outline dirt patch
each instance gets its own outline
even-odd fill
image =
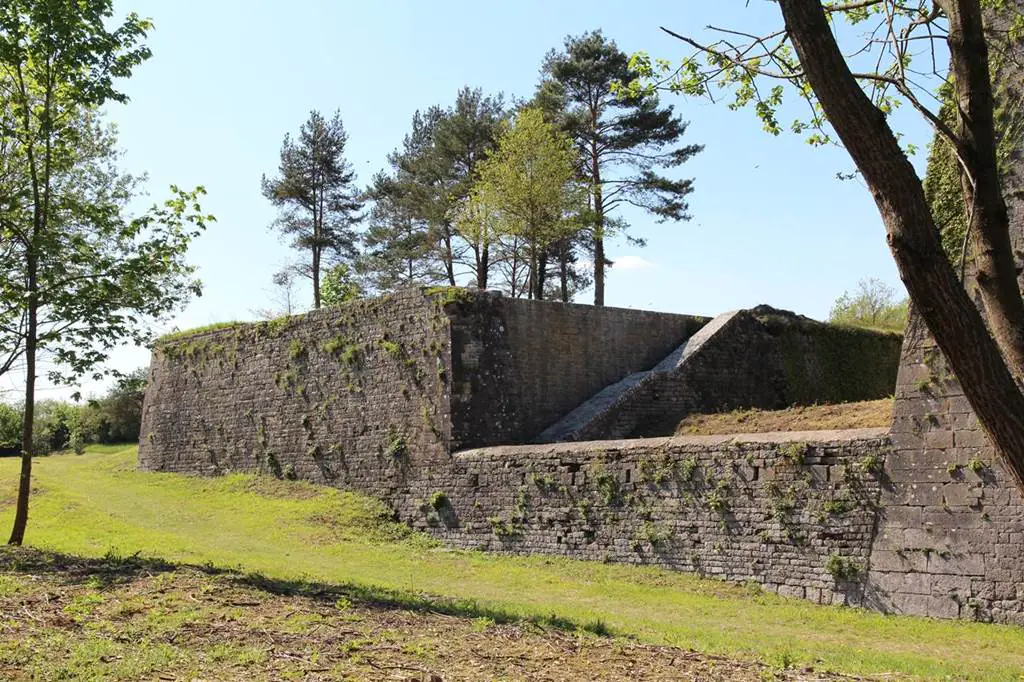
[[[0,550],[0,607],[0,678],[7,680],[55,679],[158,680],[321,680],[354,679],[441,682],[494,679],[513,680],[823,680],[856,679],[801,670],[786,670],[668,647],[650,646],[620,637],[597,636],[563,621],[558,628],[525,621],[502,622],[491,615],[453,614],[446,606],[432,611],[429,598],[389,599],[366,588],[311,586],[130,558],[90,561],[26,550]]]
[[[676,428],[676,435],[723,435],[735,433],[761,433],[779,431],[841,430],[890,426],[892,421],[893,399],[887,399],[839,404],[792,407],[784,410],[768,411],[754,409],[733,411],[728,413],[701,415],[691,415],[682,420]]]

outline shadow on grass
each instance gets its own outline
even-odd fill
[[[280,596],[292,596],[334,603],[343,598],[355,605],[376,609],[392,609],[428,613],[437,613],[465,618],[486,618],[498,624],[532,624],[542,628],[573,632],[584,632],[603,637],[616,635],[601,619],[583,623],[553,614],[545,616],[525,616],[467,599],[459,599],[356,583],[331,584],[312,581],[273,578],[257,572],[245,573],[208,564],[200,565],[170,562],[137,554],[125,556],[112,551],[100,558],[91,558],[29,548],[0,546],[0,573],[47,576],[66,584],[96,583],[102,590],[159,573],[172,573],[178,571],[194,571],[216,576],[237,584]]]

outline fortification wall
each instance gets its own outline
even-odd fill
[[[265,323],[242,325],[160,342],[154,349],[143,415],[139,462],[142,469],[188,473],[217,474],[229,471],[259,471],[357,489],[385,497],[404,484],[414,470],[445,465],[448,459],[451,424],[447,398],[451,373],[449,321],[440,303],[418,291],[410,291]]]
[[[754,580],[775,591],[826,603],[858,603],[885,611],[1024,623],[1024,501],[1002,471],[942,356],[918,321],[913,322],[905,345],[891,438],[882,431],[675,438],[484,448],[450,454],[457,445],[485,439],[490,422],[503,440],[527,433],[564,404],[547,396],[565,382],[580,391],[634,367],[649,367],[706,321],[702,319],[624,311],[597,313],[565,306],[412,291],[276,321],[228,328],[165,340],[154,350],[138,461],[143,469],[207,474],[257,470],[369,493],[389,502],[403,519],[456,546],[664,566],[731,580]],[[613,341],[585,333],[592,321]],[[532,331],[536,344],[517,348]],[[507,400],[498,396],[505,380],[510,386]],[[563,351],[544,354],[548,342]]]
[[[450,468],[414,485],[410,496],[397,501],[401,518],[457,547],[507,552],[557,554],[576,558],[662,566],[735,581],[753,580],[778,593],[825,603],[860,603],[874,529],[880,467],[889,446],[883,429],[853,431],[708,437],[684,437],[489,448],[456,453]]]
[[[458,378],[452,390],[453,449],[528,442],[553,423],[606,386],[630,374],[650,368],[699,330],[709,318],[618,308],[511,299],[495,295],[479,295],[463,298],[446,307],[451,316],[453,371]]]
[[[872,552],[869,599],[871,605],[885,611],[942,617],[961,617],[1024,624],[1024,499],[1002,467],[968,403],[959,384],[919,317],[913,315],[907,333],[897,385],[892,432],[893,451],[886,464],[887,485],[882,489],[878,536]]]
[[[742,408],[778,409],[797,404],[835,403],[882,398],[892,394],[899,361],[902,338],[900,334],[829,325],[765,306],[723,314],[708,323],[679,350],[651,371],[637,374],[594,397],[555,427],[545,431],[538,440],[591,440],[672,435],[679,421],[688,414],[719,412]]]

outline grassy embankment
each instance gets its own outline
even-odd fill
[[[969,679],[1020,680],[1024,671],[1024,629],[881,615],[848,608],[824,607],[668,571],[540,557],[513,557],[449,551],[384,519],[380,506],[359,496],[303,484],[236,475],[212,480],[135,472],[135,448],[96,448],[84,457],[65,455],[39,459],[28,539],[33,546],[85,557],[134,554],[259,574],[248,586],[275,585],[272,595],[294,580],[327,584],[330,599],[419,609],[493,621],[521,617],[543,623],[630,635],[645,643],[674,646],[738,659],[900,679]],[[218,591],[198,584],[181,598],[181,608],[147,612],[168,588],[145,587],[148,597],[133,601],[127,617],[146,617],[128,639],[118,634],[102,604],[110,597],[101,581],[86,582],[64,610],[68,619],[87,623],[48,634],[47,623],[26,606],[5,615],[0,627],[0,660],[10,666],[79,663],[105,667],[94,679],[118,679],[111,671],[159,648],[167,656],[216,656],[185,636],[189,620],[209,621],[213,616],[200,610],[205,594]],[[19,556],[1,553],[0,597],[16,600],[47,581],[27,568],[18,569]],[[17,475],[15,460],[0,460],[0,528],[9,527]],[[228,655],[236,669],[257,680],[268,653],[246,649]],[[223,606],[231,623],[246,618],[248,600]],[[173,665],[139,663],[134,680]],[[24,643],[34,626],[37,639]],[[434,642],[441,651],[452,645]],[[99,649],[109,654],[90,658]]]

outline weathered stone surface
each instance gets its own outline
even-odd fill
[[[882,430],[664,438],[458,449],[466,446],[524,442],[607,384],[655,365],[705,323],[704,318],[509,300],[487,295],[433,295],[412,291],[279,321],[207,332],[162,343],[153,354],[138,462],[144,469],[210,474],[232,471],[264,471],[367,492],[387,501],[401,518],[455,546],[658,565],[736,581],[754,580],[772,590],[825,603],[861,604],[890,612],[1024,622],[1024,500],[1005,476],[929,336],[913,324],[903,354],[892,433]],[[691,357],[709,353],[704,386],[751,384],[778,390],[763,374],[715,374],[729,360],[708,341]],[[640,423],[654,414],[654,404],[671,404],[666,385],[629,407]],[[701,399],[724,401],[708,387]]]
[[[454,546],[520,553],[556,553],[578,558],[664,566],[730,580],[755,580],[771,590],[828,603],[860,603],[875,522],[875,504],[880,491],[878,478],[863,467],[865,460],[885,452],[888,443],[882,430],[847,432],[757,435],[733,437],[686,437],[484,448],[455,453],[450,477],[435,476],[428,488],[413,484],[412,499],[397,502],[403,519],[415,527],[432,532]],[[826,481],[812,474],[816,467],[841,466],[851,473],[841,481]],[[427,502],[443,491],[449,522]],[[806,460],[816,464],[800,463],[796,452]],[[474,478],[456,472],[473,472]]]
[[[938,617],[966,617],[1012,623],[1021,622],[1024,605],[1007,586],[1024,578],[1024,535],[1018,531],[1024,523],[1024,500],[1002,468],[963,395],[962,390],[918,316],[913,315],[904,344],[891,437],[893,451],[886,464],[888,483],[881,490],[878,532],[873,545],[867,589],[873,606],[882,610]],[[894,584],[892,572],[915,571],[907,575],[928,576],[933,589],[926,599]]]

